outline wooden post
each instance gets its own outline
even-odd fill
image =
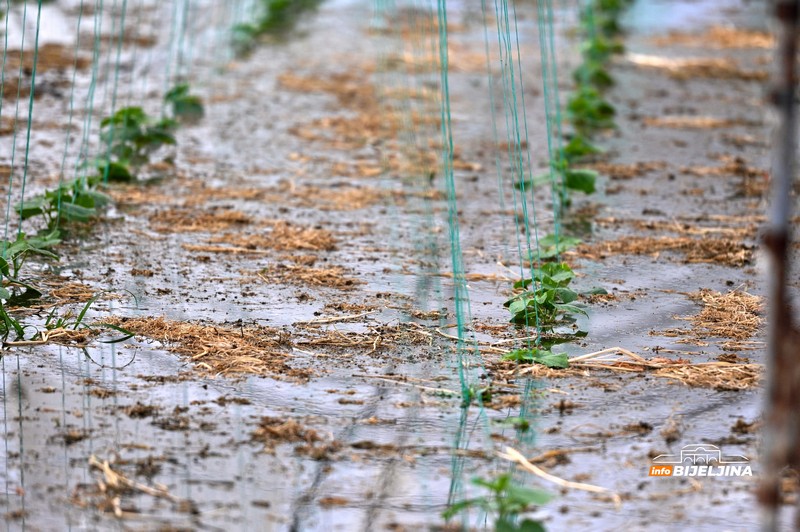
[[[770,98],[777,109],[780,122],[774,144],[774,158],[772,172],[772,198],[768,229],[764,237],[764,244],[769,255],[768,357],[767,365],[768,383],[765,411],[764,446],[762,457],[762,479],[758,494],[763,511],[763,529],[770,532],[778,530],[778,512],[781,501],[781,472],[788,467],[797,468],[800,463],[800,345],[800,335],[792,319],[792,313],[786,293],[786,279],[788,272],[788,252],[791,239],[791,212],[797,142],[796,129],[796,110],[798,17],[800,13],[800,0],[773,0],[774,14],[778,22],[779,36],[776,52],[777,66],[777,78]],[[796,513],[794,528],[800,530],[800,510]]]

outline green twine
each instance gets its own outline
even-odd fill
[[[71,136],[74,113],[74,103],[75,89],[79,55],[81,30],[84,8],[84,1],[81,0],[78,13],[76,36],[76,42],[73,66],[73,71],[69,103],[68,122],[66,133],[65,144],[60,168],[57,204],[57,214],[55,228],[59,227],[60,223],[62,194],[62,187],[64,180],[64,173],[68,151],[70,146],[72,135]]]

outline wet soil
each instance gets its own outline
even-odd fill
[[[181,131],[173,165],[155,164],[137,185],[110,185],[114,206],[90,227],[72,229],[57,266],[41,267],[42,282],[55,287],[41,304],[20,312],[40,324],[53,303],[77,308],[95,291],[108,291],[90,310],[90,319],[125,326],[138,336],[122,344],[13,346],[2,358],[5,457],[0,468],[5,488],[2,510],[9,530],[120,529],[410,530],[439,528],[447,502],[476,494],[468,479],[514,469],[495,453],[510,445],[559,478],[602,486],[621,498],[562,488],[521,472],[518,480],[558,495],[537,513],[549,530],[753,530],[759,521],[753,490],[758,473],[758,437],[765,354],[760,302],[767,274],[757,238],[765,219],[772,118],[762,100],[770,53],[765,14],[752,2],[640,0],[626,15],[626,55],[615,60],[610,100],[618,109],[618,129],[596,139],[607,154],[589,164],[602,174],[599,193],[575,198],[565,224],[585,242],[564,256],[577,270],[580,291],[603,286],[610,295],[586,299],[588,337],[561,346],[571,357],[617,347],[645,357],[651,367],[630,362],[607,369],[577,364],[567,372],[502,363],[501,354],[532,332],[511,327],[503,304],[521,272],[512,188],[498,188],[480,11],[473,6],[453,5],[450,80],[459,222],[471,304],[470,329],[482,348],[475,384],[493,387],[483,406],[462,406],[444,182],[437,163],[440,146],[434,33],[414,34],[429,18],[406,11],[387,27],[365,2],[328,1],[285,42],[258,47],[246,60],[226,55],[213,28],[197,23],[190,77],[206,103],[206,119]],[[58,180],[69,106],[63,89],[43,93],[34,108],[29,185],[38,191]],[[750,457],[756,477],[688,479],[649,477],[652,458],[698,443],[717,444],[725,454]],[[518,6],[525,92],[534,167],[548,165],[534,6]],[[123,47],[123,98],[157,111],[170,54],[167,42],[135,48],[133,39]],[[572,14],[556,12],[560,84],[565,93],[578,60]],[[166,35],[167,7],[145,5],[132,13],[139,35]],[[698,372],[675,363],[730,363],[742,374]],[[553,224],[547,194],[534,200],[542,236]],[[217,29],[229,22],[222,2],[203,3]],[[65,26],[75,22],[75,9],[48,7]],[[0,142],[11,144],[5,107]],[[732,25],[753,31],[733,36],[718,29]],[[89,73],[80,70],[76,84],[86,91]],[[740,318],[731,324],[718,315],[721,308]],[[4,149],[0,170],[11,165]]]

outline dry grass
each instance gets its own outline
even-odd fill
[[[724,294],[707,288],[687,295],[690,299],[702,304],[701,313],[685,319],[692,323],[691,333],[696,336],[704,338],[709,337],[726,338],[737,340],[746,340],[754,336],[760,328],[763,322],[762,316],[764,304],[763,298],[736,290]]]
[[[726,128],[738,126],[754,126],[759,124],[742,119],[713,117],[705,116],[679,116],[674,116],[644,117],[642,121],[646,126],[653,127],[680,129],[709,129]]]
[[[241,227],[252,223],[252,219],[244,213],[234,210],[214,210],[206,211],[181,208],[159,211],[150,217],[150,222],[154,230],[161,233],[204,232],[214,233],[235,227]]]
[[[251,374],[266,376],[308,379],[309,371],[294,369],[288,366],[288,340],[282,331],[260,326],[251,326],[236,328],[170,320],[161,317],[155,318],[116,318],[106,321],[124,328],[136,334],[160,342],[169,351],[180,355],[192,362],[194,369],[201,373],[214,376],[233,376]]]
[[[657,220],[623,219],[611,217],[595,218],[596,223],[601,226],[628,226],[636,229],[665,232],[670,232],[683,235],[700,236],[707,237],[711,235],[723,235],[730,238],[746,239],[755,237],[758,231],[758,226],[755,222],[747,225],[733,226],[705,225],[678,220]]]
[[[95,296],[99,292],[91,286],[82,283],[72,282],[58,283],[52,282],[46,284],[52,287],[49,292],[49,296],[55,299],[59,305],[74,303],[83,303],[87,302]]]
[[[337,266],[325,268],[317,268],[300,265],[277,264],[264,269],[255,275],[268,283],[289,284],[304,286],[317,286],[347,290],[355,288],[360,282],[356,279],[347,276],[344,268]]]
[[[643,373],[672,380],[693,387],[713,388],[719,390],[743,390],[758,386],[763,376],[763,366],[756,364],[739,364],[723,362],[693,363],[684,359],[675,360],[663,357],[656,357],[647,359],[619,347],[571,358],[569,369],[551,369],[539,364],[521,364],[503,360],[489,363],[497,377],[507,380],[513,380],[522,376],[534,378],[561,378],[565,377],[582,378],[597,376],[598,372],[630,373],[634,374]]]
[[[627,254],[636,255],[649,255],[657,257],[663,252],[676,252],[683,255],[683,261],[687,263],[709,263],[730,266],[741,266],[752,262],[753,248],[736,239],[728,238],[693,238],[682,236],[675,237],[671,236],[652,237],[630,236],[615,240],[580,246],[576,252],[581,256],[596,260],[611,255]]]
[[[642,161],[630,164],[616,164],[604,162],[599,162],[588,165],[586,167],[615,180],[626,180],[645,175],[653,171],[664,169],[669,165],[663,161],[641,162]]]
[[[729,49],[750,48],[771,49],[774,45],[774,37],[766,32],[714,25],[708,28],[702,33],[671,32],[666,36],[660,36],[652,39],[653,44],[660,47],[679,45],[686,46],[719,49]]]
[[[324,229],[296,226],[284,221],[276,221],[271,223],[271,230],[264,234],[250,235],[235,235],[227,234],[216,236],[207,241],[212,244],[218,244],[223,243],[238,248],[249,250],[261,250],[270,249],[280,251],[331,251],[336,249],[336,240],[330,232]],[[215,251],[224,251],[224,247]]]
[[[743,158],[739,157],[724,157],[722,165],[716,166],[682,167],[681,172],[688,174],[700,176],[733,176],[743,178],[738,186],[739,192],[743,195],[749,197],[759,197],[764,195],[768,191],[769,185],[769,171],[749,166]]]
[[[389,192],[370,187],[354,187],[324,188],[309,186],[298,188],[292,187],[291,194],[298,199],[302,206],[315,208],[326,211],[348,211],[364,209],[377,203],[389,196]]]
[[[635,65],[665,72],[674,79],[685,80],[701,78],[722,79],[735,79],[755,81],[762,81],[768,79],[769,73],[765,70],[745,70],[740,67],[737,61],[731,58],[670,58],[637,54],[627,54],[626,59]]]

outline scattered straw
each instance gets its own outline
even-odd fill
[[[708,28],[702,33],[672,32],[665,36],[656,37],[652,39],[653,44],[660,47],[679,45],[695,47],[722,49],[751,48],[769,49],[774,46],[774,37],[766,32],[714,25]]]
[[[616,180],[626,180],[645,175],[653,171],[664,169],[669,165],[663,161],[658,161],[646,162],[641,161],[631,164],[617,164],[605,162],[597,162],[585,167],[596,171],[601,174],[606,175],[611,179]]]
[[[683,80],[698,78],[731,79],[753,80],[760,81],[766,80],[769,76],[768,72],[764,70],[751,71],[742,69],[734,59],[728,58],[669,58],[656,56],[628,53],[625,58],[630,62],[638,66],[666,71],[673,78]]]
[[[354,288],[360,283],[357,279],[346,276],[344,268],[337,266],[326,268],[316,268],[297,265],[277,264],[266,268],[255,274],[260,278],[268,283],[291,284],[306,286],[321,286],[346,290]]]
[[[711,388],[719,390],[744,390],[758,385],[763,375],[763,366],[756,364],[741,364],[722,362],[693,363],[684,359],[675,360],[663,357],[647,359],[621,347],[616,347],[574,357],[569,360],[569,367],[565,369],[552,369],[540,364],[522,364],[505,360],[488,362],[498,378],[509,381],[523,375],[535,378],[560,378],[565,377],[582,378],[591,377],[598,371],[607,371],[619,373],[641,373],[646,372],[653,376],[675,380],[687,386]]]
[[[642,237],[630,236],[615,240],[580,246],[577,251],[579,255],[592,259],[603,258],[609,255],[623,254],[644,255],[653,255],[657,256],[662,252],[669,251],[683,253],[685,263],[710,263],[731,266],[741,266],[751,262],[753,253],[753,246],[748,245],[736,239],[726,238],[699,238],[663,236],[659,237]]]
[[[190,359],[196,370],[204,374],[230,376],[249,374],[291,377],[305,379],[309,377],[308,371],[289,368],[287,363],[289,356],[288,340],[282,331],[260,326],[251,326],[235,328],[169,320],[160,318],[113,318],[108,322],[122,327],[136,334],[162,343],[168,351],[176,353]]]
[[[233,210],[203,211],[182,208],[160,211],[150,217],[150,221],[156,231],[163,233],[196,232],[217,232],[234,227],[240,227],[251,223],[252,219],[247,215],[241,212]]]
[[[241,240],[235,240],[240,237],[227,236],[224,241],[232,242],[236,246],[238,241],[243,247],[254,248],[268,248],[283,251],[305,250],[310,251],[333,251],[336,247],[336,240],[330,232],[324,229],[296,226],[284,221],[276,221],[271,224],[271,231],[264,235],[241,237]],[[223,240],[217,238],[218,242]]]
[[[642,121],[646,126],[655,127],[681,129],[704,129],[727,128],[737,126],[752,126],[759,125],[758,123],[741,119],[729,118],[722,118],[703,116],[662,116],[658,117],[644,117]]]
[[[696,315],[680,319],[689,321],[693,324],[691,329],[683,331],[685,335],[695,338],[707,338],[712,337],[739,340],[748,340],[757,333],[763,322],[762,314],[764,305],[763,298],[737,290],[731,291],[725,294],[708,289],[704,289],[686,295],[691,299],[702,304],[702,310]]]

